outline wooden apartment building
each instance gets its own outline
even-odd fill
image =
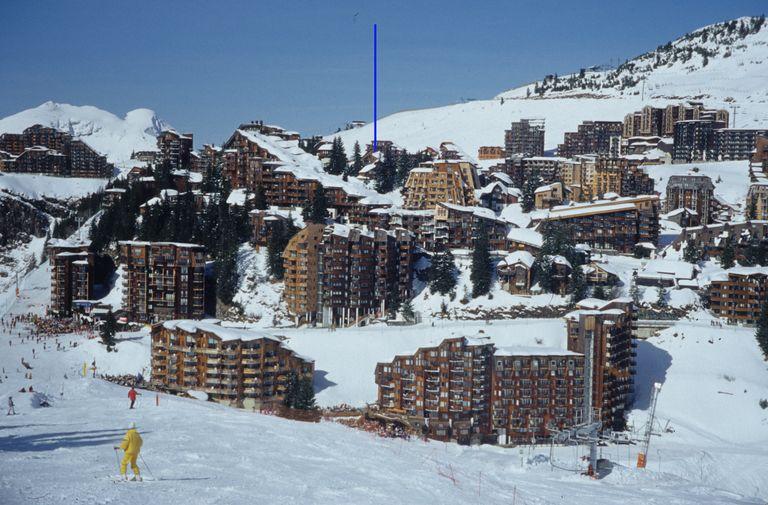
[[[123,286],[123,307],[129,320],[139,322],[154,322],[166,320],[187,318],[198,319],[204,317],[205,289],[205,251],[203,245],[165,242],[120,241],[120,261],[124,269]]]
[[[414,244],[412,235],[404,229],[385,230],[379,229],[370,230],[338,224],[325,225],[310,225],[292,238],[283,254],[285,269],[285,286],[284,297],[288,310],[299,322],[318,323],[327,326],[349,326],[363,324],[368,318],[382,316],[391,305],[411,298],[411,274]]]
[[[610,158],[598,157],[593,168],[593,173],[589,174],[590,190],[590,196],[599,198],[608,193],[612,193],[622,196],[629,196],[648,195],[654,193],[654,180],[639,166],[639,162],[625,158]]]
[[[529,443],[548,438],[547,428],[574,424],[583,396],[583,355],[561,349],[513,347],[498,349],[486,338],[457,337],[444,339],[438,346],[422,347],[412,354],[397,355],[391,362],[377,364],[375,374],[378,391],[378,407],[387,413],[401,416],[414,425],[420,425],[424,433],[431,438],[456,441],[463,444],[483,442],[496,443]]]
[[[407,209],[431,209],[440,202],[446,202],[466,206],[475,204],[475,190],[479,188],[479,180],[475,168],[471,163],[460,160],[439,160],[431,162],[426,162],[411,170],[404,186],[405,198],[403,207]]]
[[[655,195],[642,195],[634,197],[619,197],[586,203],[555,207],[548,211],[542,221],[549,222],[560,222],[567,226],[575,243],[585,243],[597,249],[615,250],[619,252],[629,253],[633,251],[636,243],[643,242],[657,243],[659,234],[659,198]]]
[[[72,316],[75,300],[90,300],[93,296],[95,258],[90,243],[73,243],[59,239],[51,239],[48,246],[47,253],[50,261],[51,277],[51,312],[61,317]]]
[[[631,405],[634,395],[634,384],[636,344],[633,340],[633,331],[636,325],[636,311],[631,299],[619,298],[608,302],[596,299],[587,299],[577,303],[577,309],[565,316],[568,334],[568,349],[586,356],[585,378],[592,384],[592,405],[604,427],[616,430],[625,429],[625,412]]]
[[[714,185],[708,176],[700,175],[671,175],[668,179],[666,191],[666,211],[670,212],[674,210],[684,208],[692,210],[696,212],[699,218],[699,222],[705,225],[711,223],[714,210]]]
[[[576,132],[565,132],[563,143],[558,146],[557,152],[559,156],[571,158],[577,155],[594,154],[612,157],[618,156],[619,146],[619,140],[622,134],[623,123],[619,121],[585,121],[578,125]]]
[[[469,249],[473,247],[479,228],[484,225],[488,236],[491,250],[506,250],[506,238],[509,227],[509,223],[496,215],[493,211],[484,207],[455,205],[451,203],[442,202],[437,204],[435,208],[433,221],[427,225],[423,233],[425,247],[429,250],[456,249],[456,248]]]
[[[187,133],[181,134],[171,129],[165,129],[157,136],[157,143],[158,153],[156,161],[160,163],[168,163],[172,170],[186,170],[192,168],[192,160],[191,155],[193,148],[193,133]]]
[[[292,375],[312,379],[314,370],[314,360],[296,354],[278,338],[265,332],[221,326],[219,320],[171,320],[153,325],[151,330],[152,350],[152,383],[171,391],[184,392],[192,390],[205,392],[215,401],[238,407],[250,409],[269,409],[278,407],[281,403]]]
[[[0,135],[0,152],[6,153],[0,157],[0,171],[8,172],[35,173],[58,176],[97,178],[111,178],[114,167],[102,156],[81,140],[75,139],[68,133],[37,124],[27,128],[21,134],[7,133]]]
[[[708,289],[709,309],[715,316],[727,319],[730,324],[755,325],[758,321],[763,304],[768,300],[768,267],[736,267],[725,271],[713,277]]]
[[[299,148],[299,133],[286,131],[279,127],[255,122],[242,125],[235,131],[224,145],[221,152],[223,177],[228,180],[233,189],[243,188],[252,192],[260,189],[268,205],[286,208],[303,207],[314,198],[316,192],[323,187],[328,207],[335,209],[339,216],[365,213],[376,206],[378,196],[369,199],[374,193],[356,180],[345,181],[341,178],[325,173],[321,160]]]

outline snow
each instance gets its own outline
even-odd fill
[[[76,106],[48,101],[35,108],[28,109],[0,120],[0,133],[21,133],[25,128],[38,124],[62,130],[82,140],[113,163],[122,166],[129,162],[133,151],[156,151],[156,137],[160,131],[168,126],[165,122],[157,118],[154,112],[148,109],[138,109],[128,112],[123,119],[111,113],[92,106]]]
[[[646,263],[639,275],[658,275],[671,278],[676,280],[681,279],[692,279],[696,274],[694,265],[685,262],[669,260],[654,259]]]
[[[393,204],[392,199],[380,194],[369,188],[360,181],[353,177],[346,182],[341,177],[329,174],[324,171],[322,161],[314,155],[308,153],[299,147],[297,140],[285,140],[277,136],[263,134],[248,130],[237,130],[238,133],[250,141],[256,144],[276,158],[276,162],[264,162],[276,165],[275,173],[290,173],[300,180],[314,180],[320,182],[325,188],[342,188],[347,194],[362,197],[361,202],[369,204]]]
[[[531,269],[535,261],[535,257],[530,252],[526,251],[514,251],[506,256],[497,266],[497,268],[503,264],[511,266],[520,263]]]
[[[466,102],[426,109],[402,111],[377,120],[378,137],[393,140],[412,153],[430,145],[436,145],[448,139],[468,152],[475,152],[483,145],[503,145],[505,129],[522,118],[541,118],[546,120],[545,149],[553,149],[563,141],[564,133],[575,131],[581,122],[589,120],[605,120],[622,121],[625,115],[648,105],[663,107],[689,100],[703,101],[707,107],[731,109],[734,104],[739,107],[735,126],[740,128],[763,127],[768,123],[768,93],[764,84],[768,79],[768,26],[764,25],[761,31],[738,42],[720,47],[720,54],[709,58],[706,66],[702,65],[701,57],[695,53],[691,61],[658,68],[644,75],[645,81],[625,90],[609,87],[547,94],[543,97],[526,97],[528,88],[533,93],[533,83],[503,92],[491,99]],[[348,153],[356,140],[365,146],[373,137],[373,125],[369,123],[362,127],[326,136],[326,141],[336,136],[341,138]],[[724,49],[733,52],[731,57],[723,57]],[[711,40],[703,46],[712,48],[715,43]],[[605,73],[594,72],[599,79]]]
[[[6,173],[0,172],[0,190],[4,190],[34,199],[51,198],[63,200],[78,198],[100,191],[106,186],[108,179],[90,178],[80,178],[58,177],[36,174]]]
[[[544,504],[561,503],[566,495],[572,504],[697,504],[762,503],[768,488],[766,438],[767,413],[758,406],[759,399],[768,397],[768,374],[749,329],[712,326],[704,314],[700,320],[681,322],[638,346],[637,402],[630,416],[638,437],[647,417],[648,393],[653,382],[663,383],[657,410],[660,436],[653,437],[647,470],[634,469],[638,446],[605,446],[601,454],[614,462],[613,474],[597,482],[562,469],[549,467],[549,446],[507,449],[493,446],[467,447],[431,441],[384,439],[331,422],[303,423],[227,407],[215,403],[160,394],[141,390],[136,410],[127,410],[127,388],[78,374],[84,364],[96,360],[98,372],[135,374],[145,369],[149,353],[149,332],[119,333],[116,353],[107,353],[102,344],[79,335],[61,335],[61,342],[78,341],[78,347],[59,352],[0,331],[0,362],[7,376],[0,385],[0,405],[13,394],[18,415],[2,423],[0,493],[3,504],[136,503],[241,503],[252,499],[256,487],[260,501],[272,503],[513,503]],[[340,330],[284,330],[292,347],[316,358],[318,398],[322,404],[375,397],[373,370],[375,362],[452,335],[487,336],[501,347],[513,346],[512,352],[558,352],[566,338],[562,319],[482,323],[445,321],[441,324],[390,328],[378,326]],[[109,477],[117,472],[112,446],[119,442],[130,422],[135,422],[144,440],[140,464],[147,483],[115,485]],[[551,453],[557,466],[579,468],[584,449],[557,448]],[[24,311],[45,295],[43,275],[13,311]],[[15,369],[22,356],[34,366],[32,381]],[[31,408],[38,398],[47,398],[51,408]],[[38,397],[17,391],[33,383]]]
[[[688,164],[654,165],[643,167],[647,174],[654,180],[655,188],[662,196],[666,194],[666,187],[671,175],[702,175],[710,177],[715,187],[714,194],[732,206],[740,206],[743,210],[750,184],[749,175],[749,160],[739,160],[738,161],[706,162]],[[695,167],[699,171],[692,171]]]

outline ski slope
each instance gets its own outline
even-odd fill
[[[0,418],[0,504],[141,503],[165,504],[185,503],[403,503],[634,504],[702,504],[765,503],[768,487],[767,411],[759,408],[757,399],[768,396],[768,374],[749,329],[712,326],[704,312],[639,345],[636,409],[629,418],[639,432],[647,414],[647,391],[654,380],[664,382],[657,415],[662,425],[674,428],[653,438],[647,470],[634,469],[637,446],[608,446],[601,453],[615,463],[612,474],[596,482],[569,471],[549,466],[549,447],[510,449],[490,446],[466,447],[445,443],[383,439],[330,422],[307,424],[235,409],[212,403],[160,395],[158,407],[152,392],[140,396],[137,410],[128,411],[127,388],[79,375],[82,365],[95,359],[100,373],[136,373],[145,367],[150,345],[147,331],[119,335],[118,353],[106,353],[102,345],[81,335],[62,335],[60,342],[78,341],[78,347],[59,352],[35,342],[19,342],[18,329],[0,331],[0,364],[6,372],[0,385],[0,405],[13,394],[19,415]],[[316,389],[333,390],[323,379],[338,384],[338,399],[353,400],[358,393],[368,397],[374,374],[369,363],[447,336],[450,332],[475,334],[481,329],[503,343],[543,340],[546,346],[563,337],[561,320],[523,320],[488,326],[475,322],[393,329],[375,326],[329,332],[318,329],[287,332],[292,347],[315,358],[318,370],[329,373],[316,379]],[[113,451],[131,420],[136,422],[144,439],[141,464],[147,483],[113,483],[118,468]],[[42,311],[47,294],[44,268],[33,272],[12,312]],[[573,448],[557,448],[553,460],[558,466],[576,470],[583,451]],[[51,408],[35,408],[36,397],[18,390],[31,384],[51,402]],[[22,356],[34,367],[32,380],[25,379],[19,363]]]

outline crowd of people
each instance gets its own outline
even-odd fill
[[[24,314],[12,314],[0,317],[0,332],[8,336],[8,345],[12,348],[16,345],[31,345],[30,355],[20,357],[20,367],[16,367],[16,373],[23,374],[24,379],[31,382],[17,391],[21,393],[38,393],[32,383],[35,367],[34,362],[38,359],[40,352],[53,351],[61,352],[71,348],[79,347],[77,339],[65,340],[61,337],[68,335],[73,336],[80,335],[93,339],[97,334],[95,328],[91,323],[73,318],[57,319],[46,317],[31,313]],[[12,397],[8,396],[8,415],[15,415],[15,411]],[[9,380],[8,373],[12,371],[2,367],[2,375],[0,375],[0,383]],[[95,360],[92,365],[95,374]]]

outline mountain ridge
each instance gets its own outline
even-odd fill
[[[546,119],[545,147],[552,150],[562,141],[564,132],[573,131],[584,120],[606,120],[621,121],[625,115],[646,105],[663,106],[690,100],[703,101],[708,107],[736,109],[737,113],[732,125],[747,128],[768,124],[768,26],[763,17],[744,17],[702,27],[640,55],[611,70],[585,70],[583,79],[573,79],[571,89],[561,89],[554,85],[554,76],[504,91],[489,99],[397,112],[378,120],[378,139],[392,141],[410,151],[437,146],[444,141],[452,141],[471,154],[475,154],[479,146],[504,144],[504,132],[511,122],[525,117]],[[355,141],[364,146],[371,142],[374,126],[370,123],[365,126],[328,135],[327,140],[339,135],[349,154]],[[578,72],[557,79],[558,84],[568,83],[569,77],[582,73]],[[538,94],[534,88],[537,84],[544,89]]]

